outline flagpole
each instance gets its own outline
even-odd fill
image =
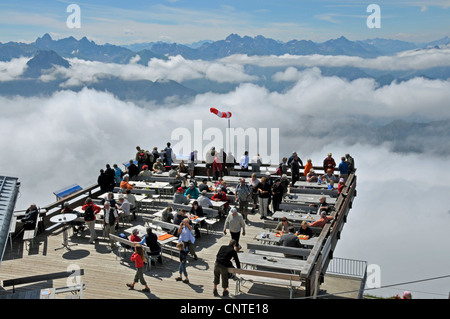
[[[231,152],[230,146],[231,140],[230,124],[230,118],[228,118],[228,126],[229,130],[228,135],[229,135],[228,146],[228,152]]]

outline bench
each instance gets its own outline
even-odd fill
[[[2,281],[1,286],[4,287],[13,287],[12,294],[16,293],[15,286],[20,285],[39,282],[60,279],[67,278],[75,276],[84,276],[84,269],[80,269],[78,270],[66,271],[62,272],[40,275],[31,276],[25,277],[6,280]],[[56,288],[54,293],[75,292],[79,292],[79,298],[82,299],[82,293],[85,288],[85,286],[80,279],[80,283],[75,285],[61,288]]]
[[[57,201],[76,193],[82,190],[82,187],[77,184],[72,184],[72,185],[65,187],[53,193],[56,197]]]
[[[39,223],[42,222],[42,217],[38,215],[38,216],[37,220],[35,224],[35,228],[30,230],[24,230],[23,233],[23,240],[26,244],[27,242],[29,243],[29,247],[30,249],[32,248],[34,243],[35,243],[35,239],[37,235],[39,226]]]
[[[134,188],[136,189],[131,189],[130,192],[131,194],[146,195],[151,196],[156,195],[156,191],[151,189],[140,189]],[[115,187],[113,191],[115,193],[122,193],[122,190],[125,190],[123,189],[119,187]]]
[[[310,207],[308,204],[292,203],[280,203],[279,206],[279,210],[286,211],[296,211],[307,212],[310,210],[316,210],[318,209],[314,207]]]
[[[327,195],[331,197],[338,197],[338,195],[339,195],[337,190],[319,189],[309,188],[291,187],[290,189],[290,193],[293,194],[320,194]]]
[[[264,229],[275,229],[277,225],[278,225],[280,221],[279,221],[267,219],[265,220],[264,221]],[[320,235],[322,228],[320,227],[310,227],[314,235]],[[301,225],[301,223],[291,222],[291,224],[296,230],[300,229]]]
[[[218,222],[218,220],[217,219],[219,215],[217,210],[210,208],[203,208],[202,206],[203,210],[204,216],[208,218],[204,220],[207,227],[207,229],[208,235],[210,230],[212,231],[213,230],[212,226]],[[174,209],[185,209],[189,212],[191,207],[190,205],[186,205],[180,204],[170,203],[172,204],[168,204]]]
[[[267,252],[269,252],[281,254],[294,256],[301,257],[304,259],[303,257],[308,257],[311,251],[310,249],[291,247],[287,247],[275,245],[256,244],[252,243],[247,243],[247,249],[251,252],[256,253],[256,251]]]
[[[290,299],[292,299],[294,291],[302,286],[300,275],[296,274],[281,273],[275,272],[256,270],[229,268],[228,269],[229,273],[233,274],[236,279],[236,295],[241,293],[240,287],[246,283],[244,282],[259,283],[272,285],[287,286],[289,289],[289,295]]]
[[[121,248],[124,253],[128,250],[135,252],[134,251],[134,246],[138,243],[136,242],[131,242],[131,241],[115,235],[114,234],[110,234],[109,236],[112,241],[118,242],[131,247],[131,249],[129,249],[122,245],[119,245],[119,256],[122,257],[122,256],[121,252],[120,254]],[[161,262],[162,260],[162,248],[161,246],[161,251],[159,255],[154,254],[152,255],[149,247],[145,245],[142,246],[142,247],[147,259],[156,262],[161,256]],[[147,269],[150,267],[151,270],[151,262],[147,262],[146,265]],[[117,255],[116,258],[117,260]]]

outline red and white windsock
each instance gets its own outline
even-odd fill
[[[221,112],[219,111],[215,108],[210,108],[210,112],[216,114],[218,117],[223,118],[229,118],[233,115],[232,114],[231,112]]]

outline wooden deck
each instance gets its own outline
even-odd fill
[[[51,233],[45,232],[38,235],[34,246],[28,250],[20,236],[14,240],[12,250],[8,242],[4,258],[0,268],[0,279],[3,280],[41,274],[64,271],[70,268],[78,267],[84,269],[83,283],[87,285],[82,298],[87,299],[172,299],[181,296],[187,296],[191,299],[206,299],[215,298],[212,293],[213,289],[213,270],[216,254],[221,245],[227,244],[231,238],[229,234],[224,235],[222,231],[223,220],[214,226],[214,233],[204,234],[196,243],[196,249],[199,259],[195,261],[189,257],[187,269],[190,281],[189,285],[175,280],[178,275],[178,256],[165,254],[163,264],[158,264],[145,272],[145,278],[150,288],[150,293],[140,292],[142,286],[138,282],[133,290],[129,290],[126,284],[132,282],[135,273],[134,262],[129,261],[130,254],[121,260],[116,251],[112,252],[108,249],[108,241],[102,238],[94,244],[89,244],[89,233],[86,229],[83,235],[73,236],[70,230],[69,243],[78,245],[71,246],[71,251],[64,249],[54,250],[62,246],[62,228],[54,229]],[[289,290],[285,287],[281,287],[247,283],[241,287],[242,294],[234,296],[235,282],[230,279],[230,298],[240,299],[253,298],[278,298],[285,299],[289,298]],[[247,242],[255,242],[252,238],[262,230],[263,223],[258,214],[254,215],[249,214],[251,225],[246,227],[247,232],[246,236],[241,236],[240,242],[245,253]],[[52,282],[54,287],[67,286],[63,279]],[[144,225],[141,214],[132,225]],[[34,288],[48,288],[48,283],[31,285]],[[302,291],[298,291],[293,298],[303,297]],[[17,290],[31,287],[16,288]],[[101,237],[101,230],[97,233]],[[57,296],[58,299],[65,296]],[[222,290],[219,285],[219,292]]]

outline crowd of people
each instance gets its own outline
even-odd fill
[[[204,217],[203,208],[211,208],[213,201],[225,202],[223,209],[219,211],[219,217],[224,217],[223,233],[227,236],[227,229],[231,237],[230,244],[220,247],[214,269],[214,295],[218,295],[217,286],[222,280],[223,296],[228,295],[228,276],[226,269],[231,266],[231,259],[235,259],[236,267],[240,268],[238,253],[241,249],[240,236],[246,235],[246,225],[250,224],[248,215],[258,212],[262,220],[278,210],[290,187],[300,180],[305,180],[309,182],[327,183],[329,189],[341,192],[348,176],[354,169],[354,159],[348,154],[341,157],[341,162],[337,165],[330,152],[323,161],[324,174],[317,174],[309,157],[304,165],[296,151],[289,157],[284,157],[273,174],[268,172],[261,177],[262,160],[258,153],[251,159],[247,150],[237,162],[231,152],[225,153],[223,149],[217,150],[213,147],[205,153],[206,175],[200,182],[195,177],[194,171],[197,160],[197,151],[191,152],[187,165],[183,160],[177,165],[173,165],[175,158],[170,142],[165,147],[159,151],[156,146],[150,151],[137,146],[135,155],[123,170],[115,163],[112,168],[108,163],[105,169],[101,169],[97,180],[101,190],[107,195],[102,199],[103,208],[95,205],[89,197],[83,206],[85,222],[90,232],[90,244],[98,240],[94,226],[97,214],[103,209],[103,224],[105,238],[117,231],[120,217],[135,218],[136,200],[131,191],[134,187],[132,180],[147,179],[162,172],[167,172],[178,181],[172,200],[174,204],[186,204],[186,209],[175,211],[170,203],[162,213],[161,220],[177,225],[178,248],[180,253],[179,275],[175,280],[189,283],[186,262],[189,253],[196,261],[198,257],[195,251],[195,241],[200,237],[199,224],[194,225],[188,216],[192,215]],[[298,235],[313,236],[311,227],[323,227],[330,219],[330,207],[323,196],[318,204],[320,219],[312,223],[303,222],[297,231],[286,218],[282,219],[275,230],[284,233],[280,239],[280,246],[301,247]],[[137,230],[132,235],[130,240],[135,243],[135,251],[131,258],[135,262],[136,274],[133,282],[126,285],[132,290],[138,281],[145,287],[143,291],[150,291],[142,272],[146,260],[141,245],[151,246],[151,254],[160,254],[161,250],[155,235],[149,227],[144,238],[139,238]],[[229,187],[223,177],[230,174],[230,170],[237,166],[244,172],[252,171],[250,180],[241,177],[235,187]],[[115,201],[113,191],[118,186],[121,190],[119,199]],[[73,223],[74,231],[79,232],[83,226]],[[116,248],[115,242],[110,240],[111,249]]]

